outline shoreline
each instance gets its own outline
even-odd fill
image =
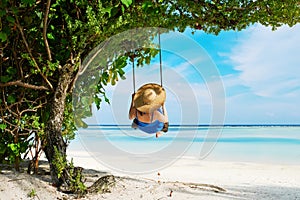
[[[296,160],[294,164],[282,163],[271,163],[267,160],[263,160],[247,162],[231,154],[224,157],[221,154],[216,156],[212,154],[204,159],[198,159],[192,154],[185,153],[184,155],[165,166],[157,169],[154,168],[152,172],[135,174],[119,170],[122,168],[113,169],[93,158],[81,142],[77,140],[77,142],[73,141],[67,150],[68,160],[73,160],[74,166],[84,167],[83,174],[86,180],[86,185],[89,186],[99,178],[105,175],[112,175],[116,177],[116,184],[111,193],[101,194],[88,194],[84,199],[92,200],[101,199],[111,200],[120,199],[125,200],[138,199],[161,200],[166,199],[174,200],[191,199],[195,200],[208,199],[224,200],[239,199],[248,200],[256,199],[260,200],[269,199],[300,199],[300,166]],[[67,195],[60,192],[50,185],[50,176],[45,174],[35,175],[30,175],[0,168],[0,199],[31,199],[74,199],[74,196]],[[42,170],[49,170],[48,164],[45,160],[41,157]],[[36,195],[30,198],[29,195],[33,190]],[[121,164],[124,159],[115,157]],[[217,152],[223,151],[221,147]]]
[[[75,166],[79,166],[84,168],[83,172],[86,179],[86,184],[90,185],[101,176],[112,174],[116,177],[116,186],[112,189],[111,193],[87,195],[84,199],[105,199],[109,200],[120,199],[128,200],[135,199],[173,199],[179,200],[184,199],[222,199],[220,200],[239,199],[300,199],[300,165],[276,164],[232,161],[204,160],[197,159],[191,156],[184,156],[177,160],[172,164],[162,169],[154,170],[155,172],[140,174],[130,174],[108,168],[91,157],[87,151],[79,149],[68,149],[68,159],[72,158]],[[28,175],[25,173],[18,173],[13,170],[9,170],[1,169],[0,178],[0,199],[65,199],[74,199],[74,197],[63,194],[50,185],[50,179],[49,175]],[[43,170],[48,168],[47,162],[41,161]],[[37,196],[31,197],[28,196],[33,189]]]
[[[182,124],[170,124],[169,127],[222,127],[220,128],[225,127],[300,127],[300,124],[213,124],[215,125],[207,124]],[[88,124],[88,127],[127,127],[131,127],[131,124]]]
[[[173,194],[174,199],[183,199],[187,198],[192,199],[276,199],[295,199],[300,198],[299,189],[300,191],[300,165],[277,164],[263,163],[226,161],[201,160],[191,157],[183,157],[164,169],[160,169],[155,172],[137,175],[117,172],[108,168],[105,171],[114,175],[133,178],[137,180],[148,180],[150,185],[152,181],[162,184],[157,188],[164,188],[163,184],[166,184],[169,188],[173,187]],[[82,152],[82,156],[74,158],[74,163],[85,166],[92,166],[99,169],[104,169],[105,167],[92,158],[85,157],[89,155]],[[227,192],[216,192],[207,188],[198,188],[192,184],[205,184],[224,188]],[[183,190],[193,190],[188,192],[181,191],[170,183],[181,183]],[[140,194],[148,199],[156,199],[146,194]],[[168,193],[166,188],[161,194]],[[106,198],[110,199],[109,194]],[[177,198],[174,197],[177,193]],[[128,200],[131,197],[127,196]]]

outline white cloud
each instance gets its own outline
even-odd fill
[[[300,49],[300,24],[291,28],[286,26],[282,27],[275,31],[271,31],[271,29],[258,25],[246,31],[247,37],[242,39],[236,47],[232,51],[230,58],[235,67],[236,70],[240,71],[239,79],[242,84],[250,88],[254,94],[268,97],[275,96],[286,95],[296,88],[294,87],[300,85],[300,55],[299,57]]]
[[[235,69],[240,71],[223,77],[227,95],[227,123],[299,123],[300,115],[300,109],[299,105],[300,95],[300,59],[299,55],[300,51],[300,25],[291,28],[285,26],[280,28],[276,31],[271,31],[271,29],[258,25],[243,32],[243,36],[237,43],[228,56]]]

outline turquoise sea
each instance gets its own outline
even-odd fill
[[[139,159],[153,157],[160,158],[160,160],[168,160],[177,159],[181,157],[194,157],[206,160],[238,162],[274,163],[281,164],[296,165],[300,165],[300,125],[237,125],[215,126],[182,126],[170,125],[168,133],[157,139],[154,135],[150,135],[134,129],[127,125],[118,126],[116,125],[91,125],[87,128],[78,130],[75,140],[71,142],[70,147],[75,150],[78,145],[83,145],[85,149],[91,153],[95,159],[100,159],[104,162],[110,162],[114,163],[126,158],[131,158],[129,161],[139,162]],[[117,158],[113,161],[108,161],[104,158]],[[156,160],[151,160],[151,162],[156,162]]]

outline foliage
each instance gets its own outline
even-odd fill
[[[69,192],[75,193],[79,195],[83,195],[85,194],[87,189],[82,180],[83,178],[82,174],[80,169],[74,167],[73,160],[69,161],[68,162],[65,156],[63,156],[55,147],[55,156],[53,162],[54,168],[56,169],[58,176],[59,179],[63,179],[62,181]],[[65,177],[69,177],[66,180]]]
[[[86,194],[87,190],[87,188],[83,182],[83,176],[81,172],[81,169],[79,168],[74,167],[73,160],[71,160],[71,162],[69,164],[69,169],[70,177],[71,177],[69,181],[70,183],[70,187],[69,187],[71,191],[79,195],[80,196]]]
[[[61,178],[68,165],[67,161],[65,157],[66,156],[61,155],[61,151],[60,153],[56,147],[54,148],[55,150],[55,154],[52,164],[53,164],[58,176],[58,178]]]
[[[37,196],[35,189],[33,189],[26,195],[30,198],[34,198],[33,197]]]
[[[285,24],[292,26],[300,21],[300,5],[298,0],[287,0],[283,1],[269,0],[265,1],[243,0],[166,0],[115,0],[111,1],[101,0],[90,1],[82,0],[55,0],[51,1],[17,0],[1,0],[0,5],[0,111],[1,115],[0,124],[0,162],[9,162],[14,163],[17,170],[22,155],[28,155],[37,161],[40,154],[40,149],[51,142],[47,134],[52,131],[47,129],[47,123],[52,120],[49,116],[53,109],[52,99],[60,83],[69,79],[66,88],[60,88],[62,92],[67,93],[67,98],[62,100],[66,107],[57,114],[64,116],[64,120],[60,128],[66,142],[74,138],[75,122],[81,126],[85,126],[82,119],[91,115],[90,107],[94,102],[99,109],[101,101],[110,102],[106,96],[104,87],[108,84],[114,85],[117,81],[125,78],[123,68],[131,59],[136,58],[139,65],[150,62],[157,53],[156,48],[150,49],[139,49],[135,52],[127,51],[123,47],[117,52],[99,45],[108,43],[110,37],[129,29],[136,29],[140,27],[161,27],[170,30],[184,31],[189,26],[193,31],[200,30],[209,33],[217,34],[222,30],[241,30],[254,23],[258,23],[275,28]],[[96,47],[105,49],[100,60],[95,60],[95,65],[101,66],[101,70],[95,72],[96,67],[91,67],[87,72],[82,68],[81,61]],[[92,92],[82,91],[81,96],[72,96],[75,81],[80,86],[76,89],[80,91],[82,85],[89,85]],[[153,31],[145,38],[139,35],[135,36],[146,43],[150,43],[157,32]],[[83,72],[87,75],[97,73],[98,80],[91,76],[84,80],[79,77]],[[72,104],[74,100],[78,102],[76,117],[74,119]],[[133,41],[131,37],[121,39],[119,42]],[[64,157],[61,161],[58,157],[56,161],[66,165]],[[58,173],[66,168],[57,166]],[[65,76],[71,71],[72,77]]]

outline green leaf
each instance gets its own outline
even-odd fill
[[[145,2],[144,4],[143,2],[142,8],[143,10],[147,10],[147,8],[152,7],[152,4],[149,2]]]
[[[98,110],[100,109],[100,105],[102,100],[97,96],[94,98],[94,102]]]
[[[37,10],[35,12],[39,19],[42,19],[43,17],[43,13]]]
[[[104,72],[101,77],[102,83],[105,85],[107,85],[107,83],[109,79],[109,74],[106,72]]]
[[[0,124],[0,128],[2,131],[8,126],[6,124]]]
[[[0,17],[3,17],[6,13],[6,11],[4,10],[0,10]]]
[[[7,34],[3,32],[0,32],[0,38],[2,42],[5,42],[7,39]]]
[[[110,104],[110,102],[108,98],[107,98],[105,94],[104,98],[106,103]]]
[[[116,80],[114,76],[113,77],[111,81],[111,85],[113,85],[113,87],[116,83]]]
[[[19,11],[20,10],[16,7],[12,7],[14,8],[11,8],[12,12],[14,15],[18,15]]]
[[[5,83],[11,80],[13,78],[10,76],[4,75],[6,76],[0,76],[0,82]]]
[[[18,73],[17,72],[16,68],[15,68],[11,66],[7,68],[6,72],[11,75]]]
[[[47,33],[47,37],[50,39],[54,40],[55,39],[52,33]]]
[[[108,13],[109,17],[111,17],[111,11],[113,7],[109,7],[104,9],[103,10],[104,13]]]
[[[7,102],[11,104],[16,102],[16,100],[14,96],[10,95],[9,95],[7,99]]]
[[[33,6],[32,5],[34,4],[35,0],[21,0],[21,2],[25,5]]]
[[[12,143],[7,145],[12,151],[15,155],[18,155],[19,154],[20,144],[18,143],[19,144]]]
[[[128,7],[132,4],[132,0],[121,0],[122,3],[127,7]]]
[[[15,19],[11,16],[7,16],[6,18],[8,22],[15,24],[13,23],[15,23]]]
[[[34,120],[32,123],[32,127],[37,128],[39,128],[40,124],[37,120]]]
[[[121,78],[125,73],[125,71],[121,69],[120,70],[119,68],[118,73]]]
[[[75,120],[75,125],[76,123],[77,127],[87,128],[89,126],[79,117],[77,117],[73,120]]]

